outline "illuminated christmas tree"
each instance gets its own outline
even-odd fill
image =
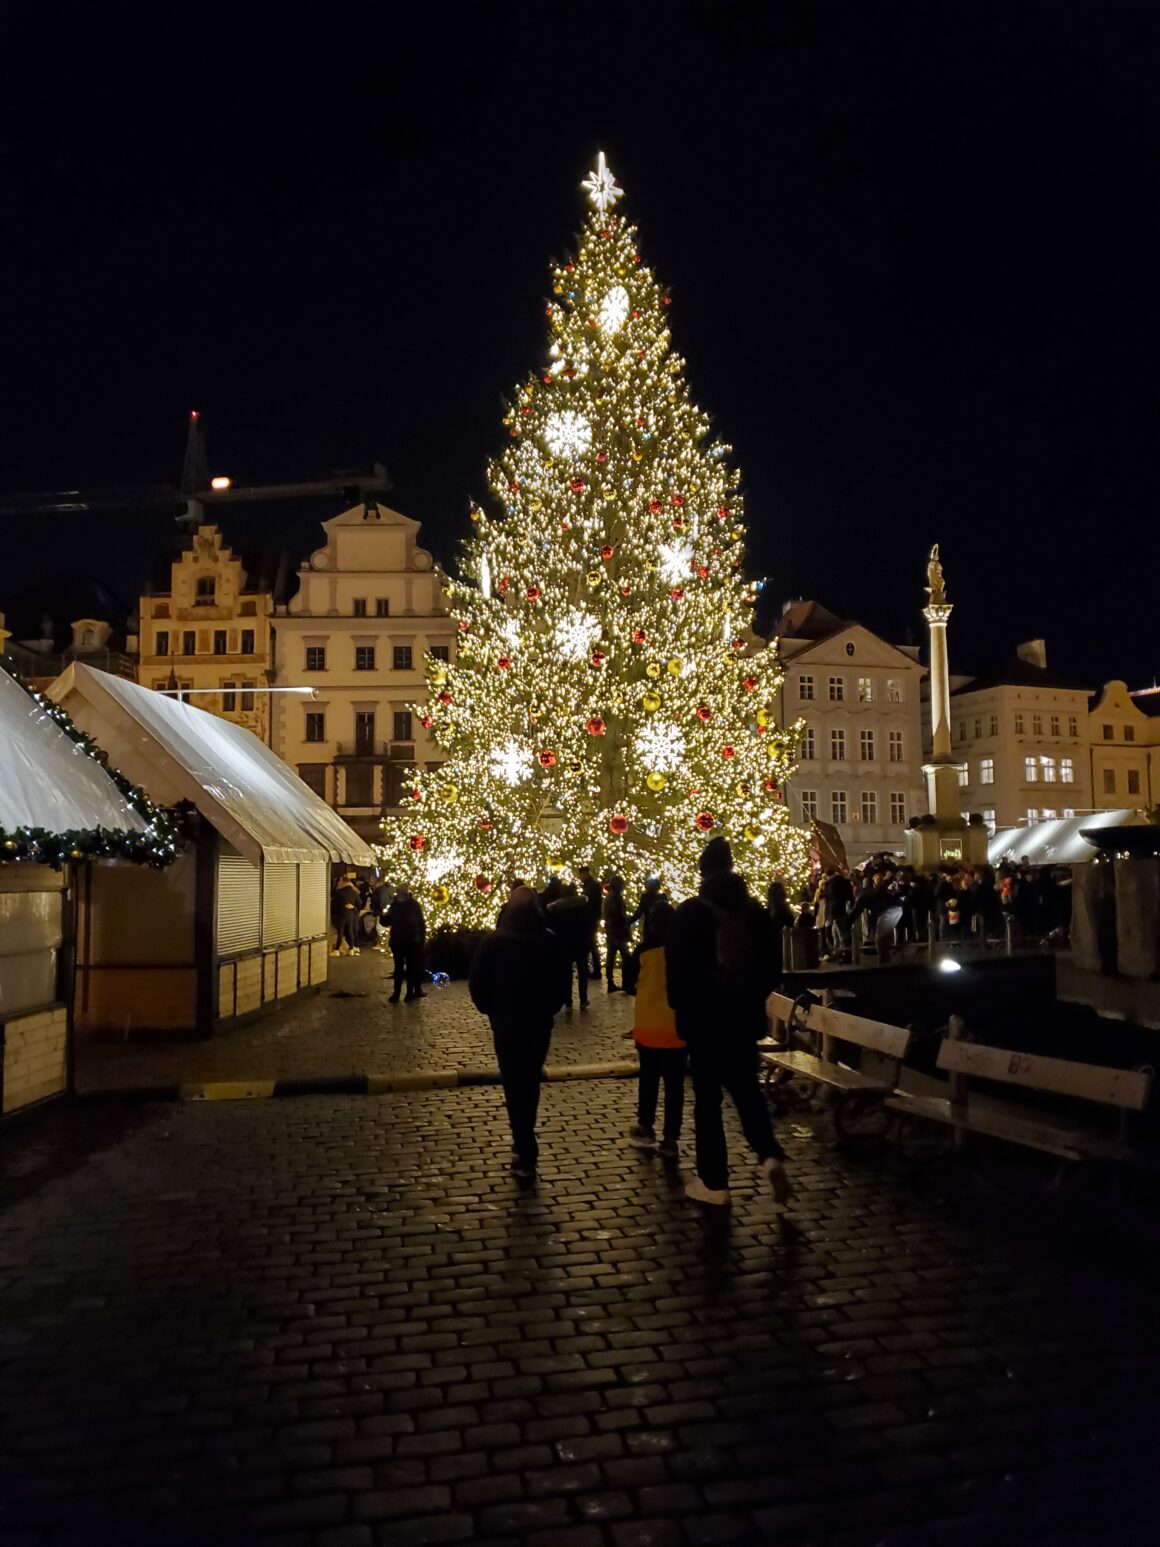
[[[389,879],[412,886],[434,926],[487,926],[512,875],[536,882],[584,863],[623,875],[631,892],[657,873],[675,897],[695,891],[697,858],[708,837],[723,833],[755,891],[779,873],[797,879],[807,867],[808,834],[792,826],[781,792],[790,768],[791,736],[779,730],[775,708],[781,678],[775,655],[749,629],[758,587],[742,575],[744,528],[738,473],[689,393],[681,360],[670,348],[667,295],[641,257],[635,229],[614,211],[622,193],[601,155],[583,186],[590,206],[576,258],[554,269],[546,364],[523,384],[506,413],[507,446],[487,472],[495,507],[474,510],[461,580],[447,583],[459,633],[455,662],[428,661],[429,703],[418,711],[447,759],[435,772],[416,772],[405,816],[384,822],[384,861]]]

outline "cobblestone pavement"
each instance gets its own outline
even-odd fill
[[[390,1005],[389,959],[372,952],[355,959],[332,960],[328,988],[241,1028],[208,1041],[110,1043],[82,1041],[77,1048],[77,1089],[82,1092],[192,1082],[327,1078],[355,1075],[495,1067],[489,1025],[472,1006],[464,983],[427,991],[427,999],[411,1004]],[[566,1065],[631,1058],[633,1050],[622,1034],[631,1024],[632,999],[593,986],[590,1012],[557,1016],[549,1063]]]
[[[799,1197],[782,1215],[737,1163],[733,1217],[706,1220],[680,1196],[677,1174],[623,1144],[632,1087],[608,1079],[548,1086],[543,1107],[544,1176],[535,1194],[520,1195],[505,1170],[505,1128],[497,1089],[125,1109],[125,1132],[110,1134],[110,1105],[44,1115],[94,1146],[75,1168],[11,1195],[0,1222],[0,1538],[9,1547],[272,1541],[288,1547],[389,1547],[474,1541],[541,1547],[673,1547],[766,1540],[833,1547],[951,1547],[955,1544],[1153,1542],[1159,1362],[1154,1268],[1126,1236],[1018,1181],[902,1168],[893,1157],[844,1156],[800,1125],[785,1133]],[[37,1115],[3,1130],[8,1147],[35,1146]]]

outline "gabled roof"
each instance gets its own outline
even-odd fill
[[[130,608],[103,584],[76,570],[60,569],[36,584],[27,586],[15,596],[4,598],[5,626],[17,643],[48,638],[52,640],[52,651],[61,652],[70,648],[73,641],[72,623],[83,618],[108,623],[112,631],[108,644],[109,649],[124,649]]]
[[[220,527],[223,548],[228,549],[234,558],[240,561],[245,577],[245,590],[249,593],[270,593],[276,605],[285,602],[292,588],[294,564],[288,549],[234,544]],[[167,550],[155,558],[149,582],[149,593],[164,596],[171,594],[172,568],[193,545],[193,533],[186,533],[177,537]]]
[[[774,627],[774,636],[778,638],[806,639],[816,641],[830,637],[849,625],[819,603],[810,599],[800,598],[787,604]]]
[[[362,865],[374,864],[371,848],[250,731],[191,705],[78,663],[70,666],[51,686],[50,693],[97,742],[126,775],[161,804],[188,800],[237,851],[252,861],[293,862],[327,859]]]
[[[1088,686],[1033,664],[1017,656],[1013,656],[997,669],[970,678],[952,691],[951,696],[1008,686],[1090,692]]]

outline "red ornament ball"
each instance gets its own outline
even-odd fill
[[[492,888],[492,882],[487,876],[480,874],[475,877],[475,886],[481,893],[486,894],[490,892]]]
[[[629,825],[628,818],[620,814],[614,814],[609,821],[609,827],[611,832],[619,836],[623,836],[627,832]]]
[[[445,690],[439,694],[439,702],[446,706],[451,704],[452,700],[452,696],[450,692]]]
[[[542,378],[542,384],[546,386],[551,386],[553,382],[553,377],[549,374],[545,374]]]
[[[574,271],[574,265],[571,261],[565,264],[565,272],[570,273]]]
[[[712,718],[712,712],[708,705],[702,704],[696,710],[697,717],[702,723],[706,723]]]
[[[458,627],[459,631],[465,633],[469,631],[470,626],[467,620],[459,620]]]
[[[644,629],[638,628],[633,633],[632,639],[635,644],[641,645],[647,641],[647,634]]]
[[[734,757],[735,753],[735,749],[730,745],[726,745],[721,748],[721,756],[725,759],[730,759]]]
[[[556,753],[551,750],[547,749],[540,752],[539,757],[540,764],[545,768],[550,768],[556,765],[557,759]]]
[[[661,502],[655,498],[649,501],[649,511],[653,514],[658,514],[663,509]]]
[[[424,729],[429,729],[433,722],[433,717],[429,714],[424,714],[419,721]]]
[[[744,647],[744,640],[739,637],[733,639],[732,644],[732,648],[736,651],[742,650]]]
[[[675,602],[680,602],[684,597],[685,593],[682,587],[674,587],[670,593],[671,599]]]
[[[538,586],[532,585],[527,588],[526,593],[527,599],[532,602],[538,602],[541,596],[541,592]]]
[[[511,584],[510,577],[506,574],[500,577],[499,584],[500,589],[506,591]]]
[[[675,531],[679,531],[683,529],[684,522],[682,517],[678,516],[674,516],[672,519],[672,526]]]
[[[711,813],[707,811],[701,811],[695,819],[695,825],[698,830],[702,832],[710,831],[714,825],[714,819]]]
[[[730,513],[727,507],[719,507],[716,513],[716,516],[719,522],[725,522],[729,517]]]
[[[506,671],[511,667],[512,663],[510,656],[505,655],[498,658],[497,663],[498,669]]]
[[[590,735],[595,736],[600,736],[605,734],[606,728],[606,723],[604,719],[598,716],[594,716],[587,721],[587,730]]]
[[[777,790],[777,782],[771,779],[764,780],[764,789],[768,792],[773,792]]]
[[[412,850],[417,852],[421,851],[425,848],[426,840],[424,834],[420,833],[412,836],[409,840],[409,845]]]
[[[632,312],[632,316],[634,320],[638,320],[641,318],[642,314],[641,310],[634,308]]]
[[[752,676],[747,676],[743,681],[743,686],[746,691],[754,691],[757,685],[757,679]]]
[[[675,493],[670,496],[670,503],[677,507],[682,507],[684,503],[683,497],[679,494]]]
[[[585,480],[581,477],[576,477],[571,480],[571,488],[574,493],[581,493],[585,487]]]
[[[696,573],[699,579],[704,580],[709,577],[710,570],[708,564],[701,564],[696,567]]]
[[[411,790],[410,794],[412,800],[417,802],[422,800],[422,792],[420,788],[416,787]]]
[[[601,548],[601,558],[605,561],[611,560],[614,555],[614,546],[607,544]]]
[[[603,452],[598,452],[596,459],[599,465],[607,462],[607,454]]]
[[[518,480],[514,480],[510,483],[509,487],[512,492],[517,492],[520,487]]]
[[[591,665],[597,669],[601,668],[605,659],[605,654],[598,650],[592,653],[591,660]]]
[[[629,584],[624,584],[619,589],[622,596],[626,598],[632,594],[632,586]]]

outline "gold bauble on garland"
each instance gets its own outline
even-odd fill
[[[647,774],[645,782],[648,789],[654,793],[660,793],[665,787],[667,782],[665,774],[659,771],[652,771]]]
[[[654,713],[661,708],[661,699],[659,694],[650,690],[644,694],[641,700],[641,707],[647,713]]]

